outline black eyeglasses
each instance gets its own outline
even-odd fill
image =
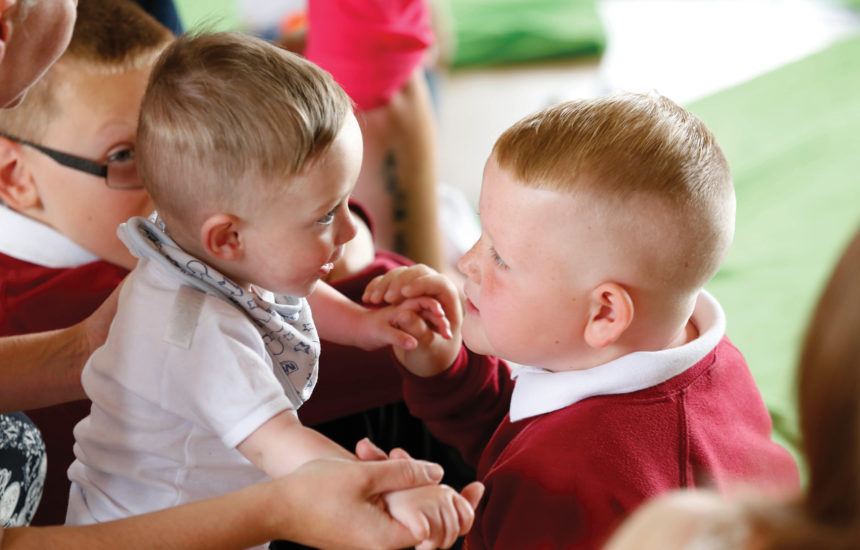
[[[133,150],[125,150],[120,153],[109,158],[106,164],[102,164],[80,157],[59,151],[0,132],[0,136],[37,150],[48,156],[61,165],[104,179],[108,188],[123,190],[130,190],[144,188],[138,177]]]

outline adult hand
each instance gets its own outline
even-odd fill
[[[0,530],[4,549],[61,548],[113,549],[118,545],[129,550],[147,550],[151,548],[193,550],[234,550],[262,544],[275,539],[284,539],[319,548],[354,550],[386,550],[414,546],[418,542],[408,529],[392,518],[384,506],[382,495],[387,492],[436,485],[442,477],[442,469],[438,465],[416,460],[397,460],[361,462],[350,459],[326,458],[306,463],[291,473],[271,481],[252,485],[231,493],[138,516],[84,526],[23,527]]]
[[[387,492],[439,483],[442,476],[442,468],[432,463],[407,459],[361,462],[338,459],[319,459],[305,464],[289,475],[276,481],[289,486],[277,504],[287,530],[275,528],[278,537],[320,548],[357,549],[395,549],[413,546],[419,543],[406,527],[391,517],[387,511],[381,496]]]
[[[388,454],[369,440],[368,438],[364,438],[356,444],[355,454],[361,461],[384,461],[390,459],[391,463],[399,460],[413,461],[405,450],[399,448],[395,448]],[[466,499],[473,510],[476,508],[484,492],[484,487],[482,483],[476,481],[464,487],[460,494]],[[465,528],[459,535],[465,535],[471,526],[471,518]],[[442,471],[441,466],[438,471]]]

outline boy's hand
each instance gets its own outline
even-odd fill
[[[428,323],[426,317],[412,314],[407,310],[395,319],[395,327],[413,336],[417,342],[417,347],[413,348],[402,347],[393,349],[396,357],[409,371],[418,376],[429,377],[444,371],[453,363],[460,351],[461,346],[460,329],[462,322],[462,312],[458,293],[453,283],[446,277],[425,265],[416,265],[397,268],[373,280],[367,285],[363,298],[365,302],[378,305],[383,303],[407,305],[413,300],[431,298],[441,304],[450,327],[450,336]]]
[[[417,264],[410,266],[402,266],[394,269],[372,280],[366,287],[362,299],[366,303],[378,305],[385,303],[392,304],[397,304],[407,299],[423,296],[428,296],[434,298],[441,304],[453,330],[458,331],[462,322],[462,311],[458,291],[451,280],[428,266],[421,264]]]
[[[419,550],[431,550],[437,548],[448,548],[454,544],[458,536],[467,534],[474,520],[474,511],[483,493],[483,485],[478,482],[474,482],[463,489],[462,494],[458,494],[454,489],[445,485],[431,485],[388,493],[383,498],[392,517],[408,528],[415,538],[422,541],[415,549]]]

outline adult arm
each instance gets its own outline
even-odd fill
[[[314,547],[354,549],[390,549],[408,547],[417,542],[406,529],[386,512],[381,497],[383,493],[438,483],[443,471],[438,465],[408,459],[373,462],[361,462],[336,459],[322,459],[305,464],[290,475],[268,482],[255,485],[226,495],[126,519],[85,526],[29,527],[12,528],[0,533],[0,549],[5,550],[86,548],[92,550],[121,547],[127,550],[158,548],[165,550],[178,549],[240,549],[278,539],[286,539]]]
[[[435,119],[429,88],[422,69],[427,50],[433,41],[429,6],[427,0],[410,0],[398,2],[368,2],[361,0],[338,0],[327,2],[311,2],[308,11],[309,25],[304,53],[308,59],[328,71],[356,103],[364,144],[364,156],[354,196],[369,211],[375,226],[374,236],[378,248],[394,251],[438,269],[444,268],[444,253],[437,213]]]
[[[119,289],[118,287],[92,315],[83,321],[67,328],[45,332],[0,338],[0,413],[37,408],[75,400],[86,397],[81,384],[81,371],[90,354],[105,341],[110,324],[116,312]]]
[[[371,213],[374,222],[377,247],[394,251],[440,270],[445,270],[443,240],[438,218],[437,163],[435,118],[429,91],[422,68],[418,67],[391,100],[381,107],[361,112],[358,118],[364,140],[364,160],[354,195]]]

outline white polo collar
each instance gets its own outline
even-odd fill
[[[700,334],[695,340],[678,347],[656,351],[631,353],[591,369],[555,372],[529,366],[517,367],[511,375],[516,381],[511,400],[510,415],[511,422],[555,411],[594,396],[629,393],[652,387],[668,380],[696,364],[715,348],[725,333],[725,314],[716,299],[703,290],[697,299],[692,318]]]
[[[99,260],[98,257],[54,229],[4,206],[0,206],[0,252],[12,257],[35,264],[51,268],[72,268]]]

